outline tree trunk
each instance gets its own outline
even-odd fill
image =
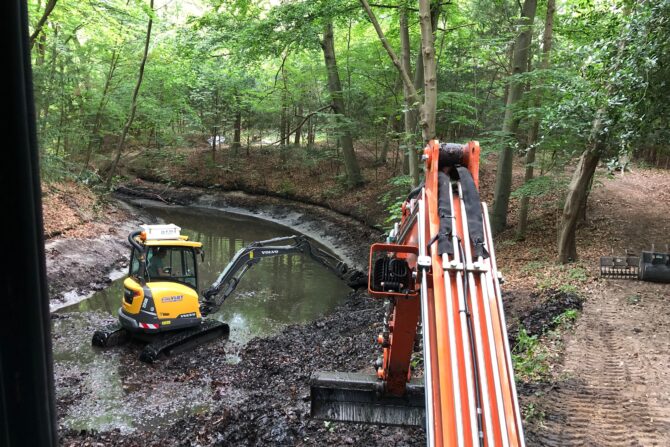
[[[328,80],[328,87],[331,98],[332,107],[337,119],[338,123],[342,123],[342,117],[346,116],[342,92],[341,82],[337,68],[336,58],[334,45],[333,26],[329,21],[324,28],[324,35],[321,44],[323,50]],[[353,139],[349,130],[345,128],[342,129],[340,138],[348,186],[353,187],[362,184],[363,180],[353,146]]]
[[[433,18],[438,16],[432,8],[430,0],[419,0],[419,12],[421,33],[423,70],[424,84],[424,100],[421,110],[421,119],[420,123],[424,142],[428,141],[435,138],[436,132],[435,126],[436,116],[437,92],[437,68],[435,54],[433,28]]]
[[[299,123],[301,124],[295,129],[294,146],[299,147],[301,143],[301,136],[303,123]],[[299,104],[297,112],[301,117],[303,113],[303,108],[301,104],[300,106]]]
[[[29,39],[29,44],[31,51],[37,38],[41,32],[49,16],[52,12],[56,5],[57,0],[49,0],[45,7],[43,14],[36,25],[33,33]]]
[[[211,148],[211,159],[212,163],[216,163],[216,152],[217,144],[218,128],[217,126],[213,126],[211,130],[212,137]]]
[[[237,155],[241,146],[241,129],[242,115],[240,110],[238,109],[235,114],[234,129],[232,148],[235,155]]]
[[[395,129],[394,123],[396,120],[396,113],[392,112],[387,119],[386,130],[385,132],[381,150],[377,161],[382,164],[386,164],[388,157],[388,152],[392,138],[391,139],[391,134]]]
[[[576,242],[576,229],[581,213],[585,213],[586,203],[594,174],[601,156],[607,148],[608,129],[604,124],[608,117],[608,111],[607,106],[602,106],[596,113],[589,137],[588,147],[581,156],[569,186],[559,228],[558,241],[559,261],[564,264],[577,259]],[[618,53],[610,72],[615,73],[619,70],[622,61],[621,56],[625,48],[626,38],[620,38],[618,45]],[[613,83],[609,83],[606,88],[606,97],[611,98],[615,87]]]
[[[102,121],[102,113],[104,109],[109,91],[109,88],[115,72],[119,58],[119,54],[115,49],[112,53],[109,70],[106,77],[101,98],[97,108],[91,135],[89,138],[85,161],[82,169],[82,173],[89,167],[90,161],[92,155],[94,142],[98,141],[100,137],[99,134]]]
[[[534,164],[536,156],[536,148],[538,140],[540,122],[537,117],[533,119],[528,136],[528,147],[525,159],[525,168],[524,183],[530,182],[534,175]],[[555,0],[548,0],[543,39],[543,56],[540,68],[542,70],[547,70],[550,65],[550,53],[552,44],[553,22],[555,10]],[[529,197],[525,196],[520,199],[519,220],[517,230],[517,239],[524,239],[527,229],[529,205]],[[538,109],[542,103],[538,95],[534,103],[534,108]]]
[[[137,99],[142,82],[146,63],[147,60],[151,34],[153,19],[153,14],[154,0],[150,0],[150,6],[151,14],[148,22],[146,35],[143,55],[136,84],[133,93],[131,104],[131,108],[129,116],[124,126],[116,151],[116,156],[109,173],[106,184],[108,189],[111,188],[112,181],[120,159],[124,146],[126,138],[135,116],[137,105]]]
[[[315,137],[315,128],[316,124],[315,123],[316,119],[314,117],[310,117],[308,123],[308,128],[307,126],[308,131],[307,136],[307,145],[308,149],[312,149],[314,145]]]
[[[503,124],[503,148],[500,154],[498,161],[491,220],[493,232],[497,233],[506,228],[509,199],[511,191],[513,158],[514,154],[512,141],[518,128],[519,120],[514,117],[514,106],[522,98],[524,83],[512,78],[509,83],[509,87]],[[532,27],[536,10],[537,0],[525,0],[522,11],[522,15],[519,22],[521,30],[515,42],[512,60],[512,76],[517,75],[526,71],[528,64],[528,57],[532,36]]]
[[[585,150],[581,157],[578,164],[569,186],[562,216],[558,240],[559,260],[563,264],[577,260],[576,241],[576,231],[581,205],[585,202],[590,181],[595,172],[599,159],[599,152],[595,149]]]
[[[411,92],[407,86],[403,84],[403,90],[405,105],[404,118],[405,136],[404,134],[405,151],[407,159],[408,174],[412,177],[412,186],[415,187],[419,185],[419,172],[418,157],[415,149],[416,143],[415,133],[416,129],[416,115],[415,108],[417,105],[411,103]],[[402,8],[400,12],[400,30],[401,52],[401,62],[404,70],[409,74],[411,73],[410,47],[411,48],[408,26],[407,13],[407,8]],[[418,74],[419,67],[416,69]]]

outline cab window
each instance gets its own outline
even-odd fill
[[[158,281],[156,280],[182,282],[194,288],[197,288],[195,269],[195,254],[193,249],[189,247],[150,247],[147,254],[147,273],[149,281]]]
[[[130,269],[129,275],[132,277],[138,278],[140,275],[140,262],[138,256],[138,252],[134,247],[132,251]]]

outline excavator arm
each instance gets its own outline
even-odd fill
[[[479,194],[479,144],[473,141],[465,145],[440,143],[432,139],[424,150],[425,183],[409,195],[402,207],[402,219],[389,234],[386,243],[371,245],[368,293],[373,297],[385,300],[387,310],[382,330],[377,339],[381,346],[381,356],[376,363],[376,374],[329,372],[315,372],[311,380],[311,415],[316,418],[341,421],[425,426],[427,446],[481,447],[486,446],[525,447],[525,443],[514,378],[493,241],[486,204],[481,202]],[[412,352],[422,338],[423,379],[416,378],[412,371]]]
[[[211,286],[203,292],[203,300],[201,304],[201,311],[204,316],[217,312],[221,305],[235,290],[244,274],[253,266],[264,258],[292,254],[300,254],[307,255],[325,267],[353,288],[366,285],[367,277],[361,272],[351,269],[341,260],[335,256],[313,245],[306,237],[294,235],[286,237],[280,237],[262,241],[253,242],[246,247],[239,250]]]

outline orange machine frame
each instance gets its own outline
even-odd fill
[[[372,272],[372,258],[382,252],[407,260],[416,275],[416,288],[420,288],[418,259],[420,241],[429,241],[426,253],[430,260],[427,276],[427,301],[423,315],[424,355],[431,358],[429,371],[425,369],[427,429],[429,445],[468,446],[525,446],[523,436],[504,318],[486,206],[481,204],[486,236],[485,244],[491,256],[485,259],[473,260],[464,207],[461,202],[460,183],[453,183],[459,190],[452,192],[452,204],[454,243],[461,244],[452,258],[438,254],[437,244],[432,243],[440,228],[440,219],[438,211],[438,180],[440,144],[431,139],[424,151],[426,177],[425,186],[420,195],[405,202],[399,229],[395,243],[372,245],[370,255],[370,267]],[[402,294],[374,291],[369,287],[371,296],[393,300],[393,312],[388,324],[388,337],[380,336],[379,342],[383,345],[383,360],[377,374],[384,382],[384,391],[393,395],[402,395],[411,376],[410,362],[422,308],[419,293]],[[468,169],[478,190],[480,146],[472,141],[463,146],[460,164]],[[424,214],[417,213],[419,201],[423,201]],[[426,233],[419,235],[420,228]]]

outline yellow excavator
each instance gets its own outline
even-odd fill
[[[365,285],[368,281],[363,273],[351,269],[335,256],[315,246],[304,236],[289,236],[254,242],[239,250],[212,285],[199,296],[198,289],[198,256],[204,261],[204,253],[201,242],[191,241],[176,224],[163,225],[143,225],[141,230],[132,231],[127,238],[132,248],[128,275],[124,281],[124,292],[118,314],[119,322],[94,332],[92,344],[99,347],[111,347],[127,341],[131,338],[138,338],[148,342],[140,354],[140,360],[151,363],[163,355],[168,356],[191,348],[212,339],[229,335],[229,328],[227,324],[205,317],[217,311],[223,303],[234,291],[247,270],[264,258],[298,253],[308,255],[345,281],[353,288]]]

